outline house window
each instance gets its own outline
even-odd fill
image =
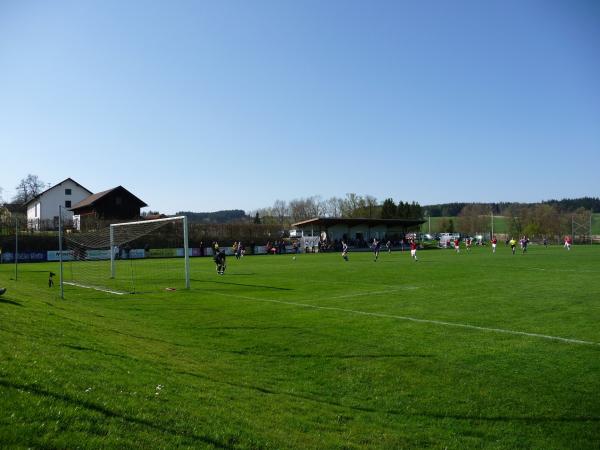
[[[71,206],[71,202],[70,200],[66,200],[65,202],[65,206],[66,208],[70,208]]]
[[[69,189],[65,189],[65,195],[72,195],[72,191],[69,187]]]

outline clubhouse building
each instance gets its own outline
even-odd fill
[[[346,218],[319,217],[292,224],[292,228],[296,231],[296,236],[321,236],[324,231],[328,241],[334,241],[348,240],[355,241],[368,241],[374,238],[381,239],[396,239],[403,238],[407,232],[416,230],[426,220],[418,219],[386,219],[364,218]]]

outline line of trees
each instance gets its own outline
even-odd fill
[[[348,193],[344,198],[332,197],[328,199],[323,199],[319,196],[294,199],[288,202],[279,199],[274,202],[273,206],[254,211],[249,215],[254,216],[254,222],[285,225],[317,217],[369,218],[421,218],[423,214],[422,207],[416,202],[409,203],[401,201],[396,204],[394,200],[390,198],[381,203],[374,197],[370,195],[360,195],[353,193]]]
[[[557,203],[543,203],[535,204],[514,204],[503,209],[503,215],[506,222],[506,233],[514,237],[526,235],[531,238],[546,236],[547,237],[558,237],[573,233],[573,223],[580,224],[580,230],[575,234],[588,235],[593,212],[582,207],[572,211],[562,211]],[[481,204],[466,204],[457,216],[456,225],[451,218],[444,219],[440,225],[443,231],[453,232],[458,231],[469,234],[484,233],[491,232],[491,212],[487,205]]]
[[[534,203],[508,202],[476,203],[456,202],[441,204],[436,204],[423,206],[425,216],[438,217],[454,217],[459,215],[465,207],[470,206],[482,207],[486,210],[488,214],[492,212],[497,215],[506,215],[508,211],[521,208],[532,207],[541,204],[549,205],[556,208],[560,213],[574,212],[582,208],[594,212],[600,212],[600,198],[596,197],[582,197],[573,199],[550,200]]]

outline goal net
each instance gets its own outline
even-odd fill
[[[190,287],[187,219],[184,215],[178,217],[113,224],[103,229],[85,232],[72,232],[64,234],[63,244],[63,280],[64,284],[116,293],[136,293],[162,289],[181,289]]]

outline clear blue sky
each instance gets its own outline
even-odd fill
[[[271,206],[274,200],[319,195],[325,198],[352,192],[428,204],[455,201],[528,201],[599,194],[600,134],[600,2],[591,0],[411,1],[81,1],[5,0],[0,2],[0,183],[5,201],[11,198],[20,179],[31,173],[52,184],[70,176],[94,192],[121,184],[163,213]]]

